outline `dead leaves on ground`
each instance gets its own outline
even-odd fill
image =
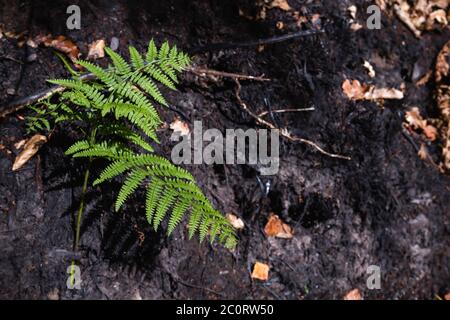
[[[357,289],[350,290],[352,291],[347,292],[343,299],[346,300],[362,300],[362,296],[359,290],[359,289],[355,288]]]
[[[12,170],[15,171],[19,169],[33,157],[44,143],[47,142],[47,137],[42,135],[36,134],[25,142],[23,146],[23,149],[16,158],[13,165]]]
[[[50,35],[44,36],[38,36],[33,40],[38,44],[42,44],[47,47],[50,47],[67,55],[72,62],[75,62],[80,56],[80,52],[78,48],[75,43],[71,40],[62,35],[54,37]]]
[[[405,117],[406,122],[409,128],[422,131],[425,136],[428,140],[433,141],[437,139],[438,133],[437,129],[433,126],[429,124],[427,120],[423,119],[423,118],[420,114],[419,108],[415,107],[414,107],[410,109],[410,110],[406,112]]]
[[[405,126],[412,130],[417,130],[425,136],[428,141],[439,141],[442,147],[442,162],[438,168],[443,172],[450,169],[450,86],[448,85],[450,78],[450,41],[448,41],[440,51],[436,59],[434,73],[434,77],[436,88],[436,103],[442,116],[438,119],[424,119],[420,113],[419,108],[414,107],[407,111],[405,115]],[[419,156],[423,159],[430,158],[426,147],[422,142],[419,152]]]
[[[277,215],[273,214],[271,214],[267,223],[265,226],[264,230],[266,235],[272,237],[276,237],[280,238],[289,239],[293,237],[293,233],[292,228],[281,220]]]
[[[349,99],[356,100],[368,100],[375,101],[373,100],[394,99],[403,99],[404,95],[403,91],[393,88],[378,88],[373,85],[362,84],[357,80],[352,80],[346,79],[342,84],[342,89],[344,93]]]
[[[231,223],[234,228],[240,230],[238,229],[242,229],[246,226],[245,225],[242,219],[231,213],[228,213],[226,216],[227,220]]]
[[[177,132],[182,136],[186,136],[190,134],[190,129],[188,124],[177,117],[173,121],[169,126],[170,129],[174,131],[174,133]]]
[[[448,170],[450,170],[450,86],[447,84],[450,83],[450,41],[448,41],[441,50],[436,60],[435,79],[437,88],[436,97],[436,102],[441,112],[443,124],[441,129],[442,135],[442,153],[444,161],[443,160],[444,167]]]
[[[249,20],[265,20],[269,10],[280,10],[286,13],[286,16],[291,17],[295,22],[297,26],[301,26],[303,24],[308,22],[308,18],[297,11],[291,6],[287,0],[260,0],[250,6],[250,8],[239,8],[239,15],[244,17]],[[320,14],[312,14],[309,19],[313,26],[320,27]],[[282,21],[278,21],[276,25],[277,29],[284,29],[286,23]],[[256,13],[255,10],[255,6],[256,8]]]
[[[267,281],[269,278],[269,272],[270,268],[269,265],[257,261],[254,265],[253,270],[251,276],[252,279],[257,279],[263,281]]]
[[[16,32],[5,31],[3,25],[0,23],[0,39],[4,36],[11,39],[16,39],[18,47],[22,47],[25,44],[32,48],[36,48],[41,45],[52,48],[66,55],[74,63],[76,68],[81,69],[81,66],[75,64],[75,61],[81,57],[81,53],[74,41],[63,35],[55,36],[50,34],[44,35],[38,35],[33,38],[33,37],[28,36],[27,32],[16,33]],[[105,56],[104,49],[106,44],[104,39],[99,39],[90,43],[87,59],[92,60],[102,58]]]
[[[414,0],[411,5],[411,1],[403,0],[390,0],[388,2],[393,8],[396,15],[411,31],[417,38],[421,37],[423,31],[435,30],[444,28],[448,25],[449,7],[449,0]]]
[[[88,60],[93,60],[101,58],[103,58],[105,55],[104,49],[106,44],[104,39],[100,39],[93,42],[89,45],[89,49],[87,57]]]

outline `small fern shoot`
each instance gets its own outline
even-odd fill
[[[35,115],[28,118],[28,130],[41,130],[63,122],[76,123],[84,130],[85,138],[76,142],[66,150],[66,154],[76,158],[105,159],[110,162],[93,184],[97,185],[118,177],[123,177],[123,182],[114,206],[116,211],[120,209],[141,185],[146,188],[145,211],[146,220],[156,231],[164,220],[168,221],[167,233],[171,234],[189,212],[188,233],[190,239],[196,232],[202,241],[208,234],[211,241],[217,240],[228,248],[234,248],[238,241],[232,225],[218,212],[196,184],[192,175],[184,169],[176,166],[166,159],[155,154],[151,143],[159,143],[156,130],[162,122],[157,111],[157,106],[167,106],[168,102],[160,91],[160,85],[176,91],[178,76],[190,63],[189,56],[165,42],[158,48],[152,39],[145,55],[141,55],[135,47],[129,47],[130,62],[109,48],[105,50],[112,63],[112,67],[105,69],[91,62],[82,60],[75,62],[93,75],[90,82],[80,80],[80,78],[49,80],[50,83],[62,86],[66,89],[55,98],[42,102],[44,108],[32,107]]]

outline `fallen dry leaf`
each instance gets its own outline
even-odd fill
[[[425,75],[416,82],[416,85],[419,86],[425,85],[430,79],[433,73],[430,69]]]
[[[418,152],[418,155],[422,160],[426,160],[430,157],[429,156],[428,150],[424,143],[421,143],[421,144],[420,148]]]
[[[356,18],[357,8],[355,5],[351,5],[351,6],[347,8],[347,10],[352,18],[354,19]]]
[[[369,100],[392,99],[403,99],[404,95],[402,91],[394,88],[377,88],[372,85],[361,84],[358,80],[352,80],[346,79],[342,84],[342,88],[345,95],[349,98],[353,100]]]
[[[426,137],[430,140],[433,141],[437,138],[438,132],[436,128],[432,126],[427,123],[427,120],[423,119],[418,108],[414,107],[407,111],[405,115],[405,119],[408,125],[414,130],[421,129]]]
[[[46,137],[42,135],[36,134],[28,140],[25,144],[23,149],[20,153],[16,158],[13,165],[12,170],[15,171],[19,169],[30,159],[34,156],[42,145],[47,141]]]
[[[393,4],[394,11],[397,16],[413,33],[417,38],[421,38],[422,31],[429,30],[442,29],[448,25],[447,12],[450,2],[447,0],[418,0],[414,1],[402,0],[390,0],[390,3]]]
[[[292,10],[292,9],[287,1],[288,0],[273,0],[268,6],[268,8],[278,8],[285,11],[289,11]]]
[[[443,125],[441,129],[443,133],[442,140],[442,152],[444,160],[444,167],[450,170],[450,86],[448,85],[450,78],[450,39],[440,51],[436,60],[435,75],[436,85],[437,89],[436,96],[436,102],[442,115],[443,121]]]
[[[260,262],[256,262],[253,269],[251,276],[251,278],[260,280],[265,281],[267,281],[269,278],[269,271],[270,267],[266,264]]]
[[[239,218],[233,214],[230,213],[226,215],[226,217],[231,224],[232,224],[234,228],[239,229],[243,229],[245,225],[244,224],[243,220]]]
[[[180,135],[183,136],[189,135],[190,131],[190,129],[187,123],[184,122],[178,118],[174,118],[176,119],[171,123],[169,127],[175,132],[180,132]]]
[[[344,300],[362,300],[362,297],[360,292],[357,288],[350,291],[344,296]]]
[[[28,139],[23,139],[19,141],[14,144],[14,147],[17,149],[21,149],[25,144],[27,140]]]
[[[80,52],[78,48],[73,41],[61,35],[53,38],[50,34],[45,36],[38,36],[33,40],[38,44],[42,44],[48,47],[54,48],[54,49],[66,54],[73,63],[80,57]],[[76,65],[77,68],[80,68],[80,66]]]
[[[374,78],[376,75],[375,71],[373,67],[370,63],[371,62],[369,62],[365,60],[363,66],[367,69],[369,77]]]
[[[448,41],[441,50],[438,55],[436,59],[435,74],[436,82],[440,82],[449,74],[450,66],[449,62],[447,60],[450,54],[450,41]]]
[[[356,32],[357,31],[363,28],[363,26],[361,24],[357,23],[352,23],[350,26],[350,28],[351,30]]]
[[[93,60],[105,57],[104,47],[105,49],[105,41],[104,39],[100,39],[93,42],[89,45],[89,49],[87,59],[92,60]]]
[[[343,82],[342,87],[343,91],[346,96],[351,99],[356,100],[364,99],[364,93],[368,91],[367,86],[363,86],[358,80],[351,80],[347,79]]]
[[[269,236],[287,239],[292,238],[293,236],[292,228],[288,225],[282,222],[282,221],[277,215],[273,214],[272,213],[264,229],[265,232],[267,236]]]

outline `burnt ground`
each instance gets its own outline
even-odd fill
[[[186,239],[186,228],[180,227],[171,238],[151,230],[144,218],[140,192],[121,213],[114,213],[111,205],[119,186],[113,184],[89,190],[79,258],[83,281],[81,290],[67,290],[66,270],[72,258],[72,216],[78,203],[85,163],[64,157],[63,151],[76,137],[71,130],[59,128],[33,159],[17,172],[10,171],[17,152],[13,145],[25,137],[24,111],[0,120],[1,144],[6,147],[0,151],[0,298],[37,299],[180,299],[340,299],[351,289],[358,288],[366,299],[431,299],[450,291],[450,180],[418,157],[413,145],[402,133],[402,118],[407,107],[418,106],[423,114],[432,116],[438,113],[433,97],[434,83],[418,87],[413,82],[432,68],[438,51],[449,38],[449,32],[429,32],[419,41],[394,17],[383,13],[381,30],[350,31],[347,9],[352,3],[358,5],[358,22],[365,23],[365,8],[373,1],[313,1],[289,0],[290,5],[308,18],[319,13],[323,34],[265,46],[262,51],[254,47],[225,49],[194,54],[194,62],[212,69],[255,75],[265,74],[271,82],[242,82],[242,98],[255,111],[315,106],[314,112],[277,114],[273,120],[296,134],[314,141],[330,151],[351,156],[351,161],[329,158],[303,144],[282,140],[279,174],[270,177],[258,176],[257,168],[247,165],[189,166],[203,190],[222,213],[233,212],[244,220],[246,226],[239,234],[240,242],[234,254],[218,246]],[[69,36],[86,55],[88,44],[97,39],[120,38],[119,52],[126,53],[128,43],[144,50],[149,39],[168,40],[188,52],[209,43],[233,43],[256,40],[295,31],[299,28],[289,14],[278,9],[269,10],[264,20],[255,21],[239,15],[239,7],[249,16],[257,11],[252,1],[142,1],[53,1],[2,1],[0,5],[0,21],[8,31]],[[234,94],[235,83],[228,79],[214,81],[186,74],[177,92],[168,96],[174,108],[190,124],[201,119],[204,127],[247,129],[258,125],[239,106]],[[69,76],[50,48],[19,47],[16,40],[4,37],[0,41],[0,108],[16,98],[29,95],[46,87],[45,79]],[[382,107],[372,102],[352,102],[343,95],[341,85],[346,77],[387,87],[406,85],[406,99],[387,101]],[[272,211],[294,228],[295,236],[291,239],[266,238],[263,229]],[[82,29],[70,31],[65,28],[67,6],[78,2],[82,11]],[[369,265],[380,265],[382,285],[380,291],[366,288],[366,270]],[[270,278],[267,282],[251,281],[250,272],[255,260],[270,264]],[[169,155],[173,142],[169,142],[170,130],[163,129],[160,153]],[[375,79],[369,79],[362,60],[370,60],[378,73]],[[160,109],[162,115],[169,124],[178,113]],[[270,182],[270,191],[266,196],[258,181]],[[278,21],[284,21],[284,31],[275,28]],[[37,54],[37,60],[26,62],[31,54]]]

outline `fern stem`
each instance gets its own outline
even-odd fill
[[[89,158],[89,161],[88,166],[85,172],[83,184],[82,189],[82,193],[80,201],[80,203],[78,211],[76,218],[75,232],[74,251],[76,252],[78,249],[79,241],[80,237],[81,221],[84,211],[85,200],[85,196],[87,189],[88,182],[90,174],[90,168],[92,160],[92,158]]]
[[[78,251],[79,241],[80,239],[81,221],[84,212],[85,204],[85,197],[87,190],[90,173],[91,164],[93,159],[92,157],[89,157],[89,160],[87,168],[85,172],[84,177],[82,188],[82,192],[78,212],[76,217],[75,234],[74,246],[73,251]],[[95,139],[97,128],[96,128],[91,132],[90,137],[90,144],[93,145],[95,144]]]

